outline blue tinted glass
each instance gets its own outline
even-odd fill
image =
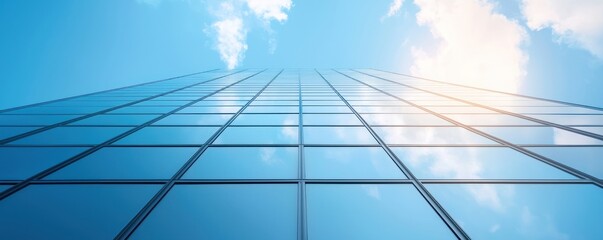
[[[203,144],[217,131],[218,127],[146,127],[118,141],[116,144],[151,145],[172,144],[170,145],[185,144]]]
[[[188,179],[288,179],[297,178],[298,172],[298,153],[297,148],[289,147],[209,147],[201,156],[182,178]]]
[[[569,145],[595,145],[603,144],[603,141],[599,140],[575,133],[557,128],[549,127],[478,127],[477,129],[492,135],[515,144],[546,144]]]
[[[112,185],[88,184],[86,185],[32,185],[14,194],[0,202],[0,231],[3,239],[113,239],[120,231],[138,212],[161,186],[157,185]]]
[[[179,114],[177,115],[171,115],[156,122],[152,125],[223,125],[234,115],[230,114]]]
[[[223,239],[227,240],[244,239],[280,240],[297,239],[297,185],[281,184],[218,184],[214,185],[176,185],[151,213],[133,234],[131,239]]]
[[[48,176],[47,179],[170,179],[191,156],[196,152],[197,148],[182,148],[170,147],[154,148],[150,147],[138,148],[114,147],[112,148],[104,148]]]
[[[362,114],[362,116],[366,121],[369,125],[445,125],[452,125],[452,123],[442,119],[430,114]]]
[[[305,147],[304,161],[306,166],[306,177],[312,179],[403,179],[407,179],[404,175],[393,161],[382,148],[378,147]]]
[[[216,139],[215,144],[298,144],[298,127],[229,127]]]
[[[242,112],[245,113],[298,113],[299,111],[299,107],[295,106],[249,106]]]
[[[4,147],[0,149],[0,180],[23,180],[72,157],[81,152],[85,151],[88,148],[64,148],[60,147],[46,148],[12,147]]]
[[[31,131],[37,128],[38,127],[0,127],[0,139],[3,139],[11,137],[27,132]]]
[[[589,132],[601,135],[603,135],[603,127],[574,127],[574,128]]]
[[[74,118],[79,117],[79,115],[0,115],[0,125],[50,125],[65,121]]]
[[[131,107],[125,107],[114,110],[109,113],[122,113],[131,114],[135,113],[146,114],[162,114],[167,113],[179,107],[174,106],[169,106],[153,107],[141,106],[135,107],[129,106]]]
[[[377,239],[381,240],[416,239],[457,239],[412,185],[392,184],[308,184],[307,189],[307,215],[308,239],[315,240],[330,240],[337,239],[356,240]]]
[[[467,125],[541,125],[541,124],[524,119],[508,115],[502,114],[446,114],[446,116],[454,120]]]
[[[454,219],[461,224],[463,228],[472,239],[502,240],[519,239],[602,239],[603,231],[600,220],[603,215],[603,189],[592,185],[580,184],[544,184],[540,185],[534,184],[446,184],[439,185],[431,184],[426,187]]]
[[[358,125],[362,126],[362,124],[358,118],[353,114],[303,114],[303,121],[304,125]]]
[[[484,137],[480,136],[465,129],[457,127],[375,127],[373,128],[384,141],[389,144],[496,144],[496,143]]]
[[[232,125],[298,125],[299,115],[297,114],[241,114],[233,121]]]
[[[352,111],[346,106],[304,106],[303,108],[303,112],[306,113],[350,113],[351,115]]]
[[[0,185],[0,192],[1,192],[13,186],[11,185]]]
[[[160,115],[110,115],[99,115],[84,119],[70,124],[71,125],[139,125],[149,121],[159,116]]]
[[[240,110],[241,107],[235,106],[222,106],[218,107],[187,107],[177,112],[179,113],[235,113]]]
[[[86,107],[82,106],[78,107],[52,107],[36,106],[34,107],[29,107],[10,111],[11,114],[88,114],[97,112],[108,108],[110,107],[104,107],[100,106],[94,107]]]
[[[18,144],[43,144],[47,145],[68,144],[99,144],[115,137],[132,128],[129,127],[57,127],[16,141],[11,143]]]
[[[594,176],[595,177],[603,179],[603,147],[533,147],[527,149],[529,150],[561,163]]]
[[[514,150],[508,148],[490,147],[481,147],[483,148],[471,147],[401,147],[392,149],[417,178],[424,179],[571,179],[575,177],[558,169]]]
[[[305,144],[377,144],[376,140],[371,135],[366,128],[362,127],[304,127],[304,140]]]

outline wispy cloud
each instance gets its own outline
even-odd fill
[[[429,28],[436,43],[436,47],[424,45],[412,47],[413,64],[411,68],[411,73],[418,76],[440,80],[512,92],[517,92],[520,86],[521,81],[526,75],[526,65],[528,57],[521,48],[528,38],[526,31],[516,22],[494,11],[494,4],[486,0],[449,0],[443,1],[415,0],[415,3],[420,9],[416,17],[418,24]]]
[[[540,30],[546,28],[550,28],[560,41],[585,49],[598,58],[603,59],[603,1],[599,0],[583,0],[579,1],[571,0],[522,0],[521,9],[523,14],[526,19],[528,27],[533,30]]]
[[[291,0],[231,0],[222,2],[216,9],[210,7],[209,12],[215,17],[215,21],[211,25],[210,29],[206,29],[206,33],[215,40],[215,47],[219,54],[221,59],[226,65],[228,69],[236,68],[244,59],[246,50],[248,49],[247,40],[247,34],[250,30],[249,22],[255,19],[260,20],[265,30],[270,35],[268,44],[271,54],[276,48],[276,42],[273,31],[270,26],[272,21],[283,22],[288,18],[287,11],[291,9],[292,5]]]
[[[404,1],[402,0],[393,0],[390,5],[388,9],[388,12],[381,18],[381,22],[382,21],[387,18],[391,17],[397,14],[400,10],[402,6]]]

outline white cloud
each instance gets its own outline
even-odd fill
[[[394,0],[390,5],[388,9],[388,11],[381,19],[382,22],[385,18],[387,18],[391,17],[397,14],[401,8],[403,4],[403,0]]]
[[[429,28],[437,46],[412,46],[411,51],[414,62],[410,69],[413,75],[445,81],[511,92],[517,92],[526,73],[526,63],[528,58],[521,48],[522,44],[527,41],[526,31],[516,22],[494,11],[495,5],[486,0],[449,0],[443,1],[415,0],[415,3],[420,9],[416,16],[418,24]],[[424,49],[434,49],[429,51]]]
[[[522,0],[522,12],[527,21],[528,27],[533,30],[540,30],[546,28],[551,28],[554,34],[562,41],[572,45],[576,45],[587,50],[591,53],[599,58],[603,59],[603,1],[599,0]]]
[[[217,18],[211,25],[211,30],[205,32],[215,39],[215,46],[219,53],[222,61],[226,64],[228,69],[236,68],[243,60],[248,46],[246,41],[249,30],[249,21],[256,19],[261,20],[264,28],[270,36],[268,41],[270,54],[274,52],[276,47],[276,41],[274,36],[274,32],[270,27],[271,21],[283,22],[287,20],[288,16],[286,12],[293,6],[291,0],[232,0],[222,2],[217,9],[210,8],[210,12]]]
[[[265,21],[269,21],[274,20],[282,22],[288,19],[288,15],[284,12],[290,10],[292,4],[291,0],[247,0],[247,5],[252,12],[258,17]]]

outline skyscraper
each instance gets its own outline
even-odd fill
[[[213,70],[134,86],[4,110],[0,114],[0,239],[390,239],[603,239],[603,188],[603,109],[558,101],[480,89],[371,69],[249,69],[236,71]]]

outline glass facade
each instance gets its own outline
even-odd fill
[[[338,239],[603,239],[603,109],[594,107],[456,85],[371,69],[247,69],[235,71],[214,70],[123,88],[0,111],[0,239]]]

